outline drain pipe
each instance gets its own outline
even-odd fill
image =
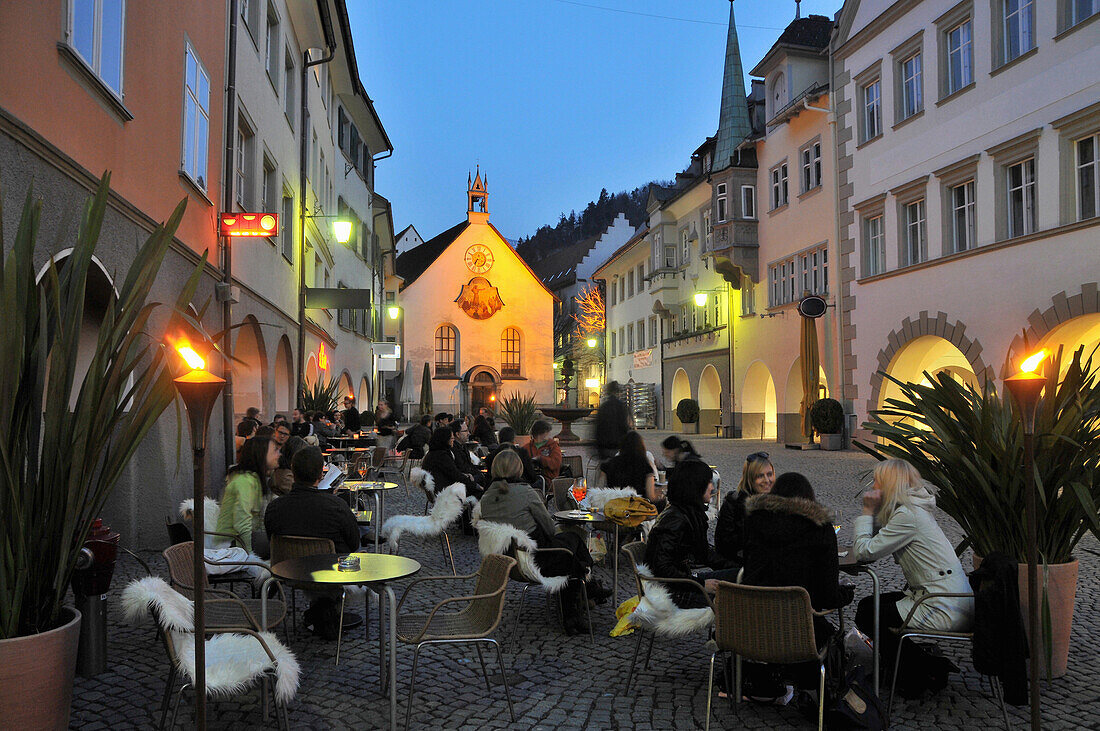
[[[227,467],[235,462],[235,422],[232,362],[233,351],[232,330],[232,256],[230,238],[219,237],[222,277],[218,299],[222,306],[222,328],[225,334],[222,350],[225,357],[222,370],[225,385],[222,394],[223,418],[223,438],[225,453],[225,463]],[[230,0],[229,7],[230,16],[226,80],[225,143],[223,157],[222,211],[232,211],[234,197],[233,187],[235,154],[236,96],[235,86],[237,37],[239,17],[237,0]]]
[[[840,254],[841,218],[839,184],[840,176],[837,125],[837,90],[835,80],[835,46],[838,28],[834,22],[829,44],[829,109],[828,124],[830,125],[833,171],[834,223],[834,261],[838,264],[834,268],[837,283],[836,292],[836,355],[835,360],[836,378],[840,385],[840,400],[846,411],[846,422],[854,421],[854,402],[849,401],[844,387],[843,362],[843,318],[844,312],[840,273],[842,269],[840,265]],[[853,438],[853,430],[845,423],[849,441]]]

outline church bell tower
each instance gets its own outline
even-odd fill
[[[486,222],[488,218],[487,199],[488,195],[486,187],[487,177],[483,180],[478,164],[475,175],[472,180],[468,174],[468,222]]]

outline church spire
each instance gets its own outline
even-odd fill
[[[733,0],[730,0],[730,10],[719,121],[713,170],[717,171],[728,167],[737,145],[752,133],[743,78],[743,72],[734,15]]]

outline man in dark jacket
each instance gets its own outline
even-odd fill
[[[468,442],[470,433],[465,420],[455,420],[450,424],[450,428],[454,435],[454,440],[452,446],[452,450],[457,468],[464,473],[472,476],[479,485],[484,486],[488,483],[486,476],[473,461]]]
[[[617,381],[611,381],[606,387],[607,397],[600,405],[596,416],[594,428],[598,454],[602,463],[616,453],[622,440],[630,429],[628,416],[626,407],[619,397],[621,388]]]
[[[343,401],[344,407],[343,415],[345,431],[352,434],[358,433],[361,429],[361,420],[359,412],[355,407],[355,399],[351,396],[345,396]]]
[[[425,450],[432,433],[431,427],[432,419],[430,415],[425,414],[420,417],[419,423],[412,426],[397,444],[398,451],[409,451],[409,457],[416,459],[422,459],[425,454]]]

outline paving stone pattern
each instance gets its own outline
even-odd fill
[[[567,637],[541,592],[531,591],[521,617],[516,616],[520,590],[511,588],[498,638],[504,642],[519,621],[518,643],[504,651],[518,720],[511,724],[499,683],[487,693],[473,648],[429,648],[421,655],[411,724],[416,728],[471,729],[701,729],[706,707],[707,655],[703,636],[656,641],[649,669],[642,668],[631,691],[623,692],[635,639],[608,637],[614,617],[610,602],[593,611],[595,648],[586,636]],[[110,671],[92,679],[76,678],[71,727],[85,730],[155,728],[168,662],[151,626],[129,627],[118,618],[117,598],[126,581],[142,573],[134,561],[122,561],[110,596],[109,641]],[[319,641],[300,627],[289,643],[302,665],[301,687],[289,710],[292,729],[374,729],[387,727],[387,701],[378,684],[377,637],[374,630],[365,642],[362,627],[348,632],[338,668],[333,663],[335,643]],[[1100,728],[1100,695],[1095,668],[1098,643],[1100,548],[1090,535],[1079,548],[1080,574],[1068,675],[1043,686],[1044,728],[1053,729]],[[852,521],[859,513],[858,492],[873,462],[859,452],[790,451],[772,442],[716,439],[704,436],[693,438],[700,452],[721,470],[723,492],[735,488],[744,456],[761,449],[770,451],[778,472],[797,470],[809,476],[821,501],[836,511],[841,524],[840,543],[850,542]],[[967,649],[944,648],[964,668],[938,696],[920,701],[896,701],[894,729],[968,729],[1001,727],[1000,713],[981,678],[974,673]],[[794,707],[780,708],[746,703],[733,710],[716,696],[712,728],[811,728]],[[263,722],[257,689],[207,706],[211,728],[242,730],[276,726]],[[420,576],[449,574],[437,541],[407,538],[401,550],[425,565]],[[452,529],[451,537],[459,573],[473,573],[478,563],[476,541]],[[402,722],[411,666],[412,649],[401,645],[398,657],[399,718]],[[387,513],[421,512],[424,501],[398,491],[387,499]],[[895,564],[887,559],[878,564],[884,591],[902,588],[902,578]],[[158,546],[142,552],[155,571],[168,574]],[[1027,708],[1009,709],[1014,727],[1027,725]],[[194,721],[186,697],[180,712],[180,724],[190,727]],[[646,442],[656,454],[663,432],[645,432]],[[952,541],[961,539],[959,527],[940,516]],[[870,593],[869,579],[857,577],[857,597]],[[632,581],[623,571],[624,600],[632,592]],[[425,595],[430,601],[442,598],[442,591]],[[605,582],[610,585],[609,571],[599,568]]]

